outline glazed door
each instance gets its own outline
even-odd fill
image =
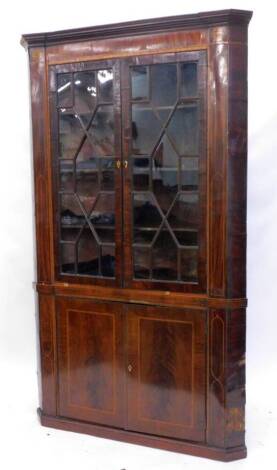
[[[206,57],[205,52],[189,52],[185,53],[152,55],[127,59],[123,62],[121,72],[122,89],[124,176],[124,235],[125,263],[124,278],[127,286],[132,287],[194,292],[206,292],[206,143],[205,131]]]
[[[125,391],[124,384],[125,367],[124,352],[124,324],[121,304],[104,303],[63,298],[57,298],[58,340],[58,383],[59,387],[58,410],[58,415],[80,420],[124,428],[124,408],[125,404],[124,395]]]
[[[87,62],[68,65],[59,65],[50,67],[50,87],[54,197],[55,250],[56,278],[61,280],[106,285],[121,285],[122,229],[121,190],[121,130],[119,62],[109,60],[98,62]]]
[[[50,86],[54,196],[55,252],[56,278],[68,281],[139,288],[164,289],[186,292],[206,292],[206,158],[205,115],[206,59],[205,52],[187,52],[165,55],[161,54],[125,59],[50,66]]]
[[[196,310],[190,311],[182,309],[163,307],[127,306],[128,334],[128,383],[127,387],[128,395],[128,428],[135,431],[157,435],[199,441],[203,441],[205,437],[205,335],[206,311]]]

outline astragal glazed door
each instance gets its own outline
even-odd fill
[[[52,67],[51,85],[53,152],[53,174],[55,182],[55,199],[54,216],[55,226],[56,274],[58,278],[103,285],[113,285],[137,288],[165,289],[183,292],[206,292],[206,101],[205,97],[206,77],[206,56],[204,52],[186,52],[188,53],[161,54],[97,62],[89,62]]]

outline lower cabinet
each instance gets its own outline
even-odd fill
[[[59,298],[57,301],[58,339],[59,415],[93,423],[103,424],[148,434],[198,441],[205,441],[206,366],[206,314],[204,310],[141,306],[129,304],[97,302],[86,300]]]

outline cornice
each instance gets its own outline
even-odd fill
[[[27,34],[22,35],[21,40],[21,45],[27,49],[31,47],[37,47],[84,41],[127,36],[149,34],[174,30],[179,30],[191,28],[195,29],[203,27],[210,27],[218,25],[245,25],[247,26],[252,16],[252,12],[245,10],[227,9],[229,10],[222,10],[183,15],[149,19],[89,27],[50,32]]]

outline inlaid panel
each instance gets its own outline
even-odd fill
[[[211,445],[219,447],[244,445],[245,421],[244,417],[245,395],[245,329],[246,323],[245,309],[242,308],[232,309],[227,310],[221,309],[211,309],[209,312],[209,351],[208,392],[207,403],[208,403],[207,426],[207,442]]]
[[[61,415],[101,423],[119,425],[123,423],[122,400],[122,389],[123,385],[121,374],[122,350],[123,346],[122,339],[123,333],[121,307],[107,304],[73,300],[58,300],[58,339],[60,368],[59,373],[59,411]]]
[[[193,335],[193,325],[189,322],[182,322],[147,319],[140,319],[139,324],[140,346],[140,379],[143,384],[147,384],[142,388],[140,395],[141,407],[141,415],[142,419],[182,424],[183,425],[191,425],[192,421],[192,363],[193,347],[192,343]]]
[[[205,311],[194,312],[169,308],[129,306],[128,311],[128,402],[128,425],[129,429],[166,436],[199,440],[203,439],[205,427],[204,423],[205,419]]]

